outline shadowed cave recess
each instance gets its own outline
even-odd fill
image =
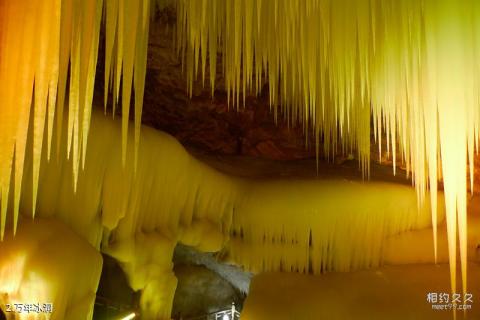
[[[26,0],[0,0],[0,81],[9,82],[0,91],[0,204],[2,239],[0,243],[0,319],[98,320],[155,319],[195,320],[424,319],[480,319],[480,212],[478,144],[480,116],[478,46],[480,42],[480,5],[468,0],[412,1],[311,0],[296,2],[269,0],[180,0],[176,1],[126,0],[49,0],[41,4]]]

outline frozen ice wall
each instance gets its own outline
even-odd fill
[[[168,319],[176,286],[176,279],[172,271],[173,249],[178,241],[205,251],[219,251],[228,237],[235,200],[242,183],[221,174],[191,157],[177,141],[169,135],[146,127],[142,128],[137,164],[134,168],[133,142],[128,145],[133,147],[128,153],[124,167],[122,163],[121,122],[112,120],[100,113],[94,113],[90,131],[93,137],[89,141],[84,167],[80,172],[76,186],[73,182],[72,157],[66,160],[67,144],[62,142],[58,154],[52,154],[50,162],[43,154],[36,211],[37,216],[55,218],[61,220],[95,247],[117,259],[126,273],[129,283],[134,290],[142,290],[141,305],[144,319]],[[32,212],[31,180],[31,158],[27,158],[24,188],[22,193],[21,210],[26,217]],[[133,133],[128,139],[133,139]]]
[[[317,274],[327,271],[349,271],[378,266],[383,262],[384,245],[387,238],[405,231],[426,228],[431,226],[430,204],[428,200],[421,207],[418,203],[416,195],[411,187],[388,183],[374,182],[366,183],[343,180],[278,180],[252,183],[248,193],[236,207],[232,227],[232,234],[228,248],[232,261],[241,263],[253,272],[270,271],[291,271]],[[440,222],[443,218],[443,197],[439,197]]]
[[[379,265],[383,260],[382,246],[387,237],[406,231],[429,227],[431,220],[428,200],[423,207],[418,205],[414,189],[406,186],[381,183],[365,183],[342,180],[287,180],[265,181],[239,179],[219,173],[189,155],[175,139],[164,133],[146,127],[142,127],[137,166],[134,166],[133,142],[129,144],[125,165],[122,164],[121,122],[94,112],[90,129],[91,137],[84,162],[80,156],[78,165],[82,168],[75,186],[72,171],[72,155],[67,161],[67,143],[55,146],[49,162],[43,153],[36,215],[45,218],[55,218],[63,222],[94,247],[117,259],[125,272],[132,288],[142,291],[141,301],[142,317],[146,319],[169,319],[177,280],[172,271],[173,249],[178,242],[209,252],[221,251],[234,263],[254,272],[279,270],[317,273],[330,270],[347,271]],[[20,211],[27,217],[32,215],[31,175],[31,157],[27,156]]]

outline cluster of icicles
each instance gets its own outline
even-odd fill
[[[54,126],[58,133],[62,132],[64,105],[68,106],[68,147],[65,155],[73,159],[74,185],[78,178],[79,167],[84,164],[89,129],[100,35],[103,20],[105,24],[105,98],[112,90],[114,109],[119,100],[121,87],[123,123],[123,163],[126,157],[126,143],[132,86],[135,90],[136,149],[138,145],[146,67],[149,22],[151,5],[150,0],[48,0],[44,1],[26,0],[0,0],[0,97],[0,157],[1,233],[3,238],[9,194],[12,177],[14,182],[13,192],[14,222],[16,228],[19,201],[29,126],[33,127],[33,203],[36,199],[41,152],[44,145],[44,136],[47,136],[46,146],[50,155]]]
[[[416,249],[400,250],[391,246],[391,239],[406,232],[427,228],[431,225],[429,200],[419,207],[414,189],[407,185],[334,179],[295,180],[291,179],[253,180],[222,174],[194,158],[170,135],[142,126],[136,168],[133,153],[128,153],[125,166],[118,160],[122,154],[121,121],[112,119],[95,110],[92,114],[91,135],[84,168],[79,176],[75,192],[72,177],[73,160],[58,156],[55,135],[51,160],[47,161],[47,150],[43,149],[36,207],[36,219],[31,223],[32,189],[30,184],[25,184],[20,201],[21,218],[17,235],[13,238],[9,222],[5,241],[0,243],[0,250],[9,254],[0,259],[0,274],[7,280],[0,284],[0,302],[5,293],[21,302],[33,297],[24,288],[33,287],[44,293],[35,298],[53,302],[57,310],[72,312],[69,308],[78,304],[73,298],[94,293],[99,280],[90,274],[100,275],[101,258],[72,263],[70,244],[63,234],[72,229],[77,239],[72,247],[83,245],[91,250],[75,251],[75,257],[95,256],[95,248],[116,259],[124,271],[132,290],[141,291],[140,306],[143,319],[170,319],[177,282],[173,269],[173,251],[178,242],[202,252],[220,252],[226,260],[253,272],[274,271],[288,271],[317,274],[328,271],[353,271],[389,263],[388,257],[393,255],[403,263],[408,263]],[[31,181],[33,164],[32,151],[27,151],[24,181]],[[67,145],[65,131],[58,149],[61,155],[66,152]],[[51,248],[63,248],[57,255],[40,254]],[[433,263],[433,254],[422,256],[423,262]],[[444,212],[440,196],[439,203],[442,221]],[[133,143],[134,134],[130,131],[128,144]],[[58,312],[52,319],[65,319]],[[35,225],[43,231],[30,232]],[[90,319],[84,314],[80,313],[78,319]],[[39,281],[29,280],[34,273]],[[424,242],[416,247],[430,247]],[[93,305],[94,299],[83,300]],[[63,235],[60,243],[55,235]],[[81,279],[84,286],[75,285]],[[22,257],[9,259],[20,253]],[[35,245],[43,250],[34,250]]]
[[[315,130],[317,151],[322,141],[325,155],[334,152],[338,144],[345,150],[356,149],[361,167],[365,175],[369,175],[370,141],[370,120],[373,119],[373,132],[381,149],[382,131],[386,133],[387,152],[393,156],[394,174],[397,157],[405,163],[415,185],[420,201],[424,201],[425,191],[430,187],[432,204],[436,204],[438,179],[443,178],[447,216],[452,290],[455,291],[457,231],[460,250],[463,290],[466,284],[467,230],[466,212],[467,162],[470,166],[470,182],[473,189],[473,156],[478,145],[480,57],[480,2],[472,0],[423,0],[389,1],[339,0],[277,1],[239,0],[235,1],[211,0],[177,2],[177,41],[184,61],[191,90],[199,69],[204,78],[208,59],[210,75],[216,74],[217,51],[220,47],[225,86],[229,99],[238,108],[241,97],[250,92],[258,93],[264,82],[268,82],[270,102],[276,118],[278,108],[289,122],[301,122],[306,130]],[[437,208],[432,205],[432,223],[436,226]],[[213,91],[215,77],[210,76]],[[435,251],[437,234],[434,226]]]
[[[457,232],[460,246],[463,288],[466,289],[466,220],[467,162],[470,166],[470,181],[473,186],[473,156],[478,143],[479,95],[480,2],[473,0],[354,0],[315,0],[299,1],[277,0],[178,0],[177,5],[177,45],[185,64],[190,91],[200,69],[204,78],[207,73],[207,59],[213,93],[217,62],[217,51],[221,52],[225,86],[231,101],[238,106],[250,89],[258,93],[264,82],[268,82],[270,101],[276,118],[279,109],[290,123],[301,122],[306,130],[315,130],[317,151],[322,145],[326,155],[341,147],[347,150],[356,149],[362,170],[368,176],[370,151],[370,121],[373,117],[373,131],[380,147],[383,130],[387,137],[387,147],[393,158],[394,170],[397,156],[404,161],[416,186],[419,199],[423,201],[428,187],[432,203],[437,204],[437,179],[443,177],[449,242],[452,289],[455,290]],[[33,129],[33,204],[36,200],[40,160],[45,130],[48,150],[51,146],[55,119],[60,134],[64,103],[68,100],[67,154],[73,159],[73,186],[78,179],[79,169],[84,162],[90,122],[93,89],[101,26],[105,21],[105,88],[113,90],[114,106],[120,99],[120,85],[122,86],[123,146],[119,161],[125,163],[127,158],[127,135],[132,85],[135,89],[135,156],[138,148],[151,6],[150,0],[0,0],[0,177],[1,213],[0,230],[4,231],[11,184],[13,179],[13,219],[16,226],[28,130]],[[432,209],[432,223],[436,225],[436,205]],[[69,82],[68,99],[64,93]]]

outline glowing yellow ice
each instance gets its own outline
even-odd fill
[[[30,320],[43,320],[50,319],[54,320],[73,319],[83,320],[92,319],[93,309],[102,268],[102,259],[101,254],[62,223],[53,219],[38,218],[34,221],[29,218],[19,221],[18,233],[14,236],[10,228],[0,246],[2,254],[0,258],[0,307],[9,319]],[[30,311],[19,309],[34,305]]]
[[[115,258],[125,272],[130,285],[133,289],[142,291],[140,303],[143,319],[169,319],[176,286],[172,260],[174,247],[179,241],[205,251],[219,251],[227,240],[235,201],[239,187],[236,181],[212,169],[191,157],[181,145],[172,137],[147,127],[142,127],[137,166],[134,166],[134,152],[127,153],[126,165],[122,165],[122,119],[113,120],[97,110],[93,112],[90,132],[95,139],[91,139],[86,154],[85,166],[80,175],[74,192],[72,169],[74,159],[58,156],[54,147],[51,160],[47,161],[47,149],[43,152],[36,206],[37,218],[54,218],[61,221],[94,247]],[[30,213],[32,205],[31,186],[26,184],[21,196],[20,211],[26,215]],[[30,181],[32,173],[32,159],[30,150],[27,154],[24,180]],[[64,155],[68,145],[65,125],[59,152]],[[128,136],[128,143],[132,144],[136,135],[132,130]]]
[[[252,271],[281,270],[318,273],[329,270],[352,270],[380,265],[383,261],[386,238],[408,230],[425,228],[431,225],[428,202],[419,209],[414,189],[408,186],[383,183],[364,183],[345,180],[284,180],[268,181],[246,180],[222,174],[195,159],[170,135],[142,126],[136,173],[132,153],[128,153],[125,167],[119,160],[122,154],[121,119],[113,120],[95,111],[92,115],[91,133],[96,139],[90,139],[84,170],[80,174],[75,194],[73,189],[72,160],[56,156],[54,147],[51,161],[47,162],[47,150],[43,151],[37,205],[37,217],[58,219],[95,247],[118,260],[132,288],[141,291],[142,319],[169,319],[176,282],[172,269],[172,256],[175,245],[180,242],[202,251],[225,251],[234,263]],[[28,215],[31,206],[31,190],[27,186],[22,193],[20,211]],[[32,157],[27,152],[25,179],[31,179]],[[59,153],[64,154],[67,146],[65,133]],[[135,139],[133,131],[128,135],[129,145]],[[401,254],[395,257],[401,262],[409,255]],[[439,203],[442,209],[443,198],[440,194]]]
[[[211,76],[217,63],[217,50],[221,51],[222,69],[229,100],[238,107],[240,98],[250,91],[258,93],[264,82],[268,82],[270,101],[276,118],[279,107],[288,122],[301,122],[305,128],[312,128],[316,134],[317,147],[323,137],[323,149],[326,154],[333,154],[338,147],[345,149],[357,149],[363,169],[367,176],[370,153],[370,119],[373,118],[373,131],[381,153],[382,133],[386,134],[387,153],[393,156],[394,170],[397,157],[404,161],[416,187],[419,199],[423,202],[428,186],[432,203],[437,204],[437,179],[443,176],[449,240],[452,289],[455,289],[457,229],[459,237],[463,289],[466,290],[466,187],[467,158],[470,166],[470,182],[473,187],[473,155],[478,143],[479,111],[479,92],[480,2],[472,0],[387,0],[311,0],[307,1],[201,0],[197,1],[181,0],[177,2],[177,36],[178,49],[185,64],[190,93],[199,68],[204,76],[208,56]],[[432,223],[436,225],[436,205],[432,209]],[[434,227],[434,249],[436,253],[436,227]],[[213,90],[215,80],[212,75],[209,80]]]
[[[419,206],[414,190],[408,186],[377,182],[364,183],[337,179],[333,180],[278,180],[254,183],[248,188],[248,192],[236,206],[232,224],[232,234],[228,246],[229,257],[233,262],[242,264],[247,269],[254,272],[275,271],[294,272],[320,274],[329,271],[340,271],[345,272],[381,266],[384,261],[385,242],[388,237],[410,230],[422,229],[430,226],[430,200]],[[440,218],[444,217],[443,202],[443,193],[439,198]]]
[[[104,5],[103,0],[48,0],[44,1],[24,0],[0,0],[0,81],[3,85],[0,89],[0,185],[1,201],[0,238],[3,238],[11,183],[13,178],[13,222],[15,231],[18,214],[18,206],[21,189],[27,138],[30,125],[33,135],[33,209],[35,209],[40,161],[45,133],[47,138],[47,147],[50,155],[55,121],[57,129],[58,146],[61,138],[64,104],[68,104],[68,142],[67,155],[73,158],[73,185],[77,184],[79,167],[84,164],[90,121],[102,15]],[[131,91],[135,86],[136,150],[138,150],[140,124],[146,67],[146,59],[150,13],[150,0],[107,0],[106,5],[106,77],[108,87],[110,72],[114,77],[114,105],[118,102],[119,86],[123,74],[122,105],[124,117],[124,129],[123,160],[126,156],[126,135]],[[69,83],[68,96],[65,87]]]
[[[268,81],[270,102],[276,120],[281,113],[290,123],[300,122],[305,129],[315,131],[317,152],[322,142],[325,154],[333,154],[336,149],[356,150],[364,174],[368,177],[370,154],[370,120],[373,119],[373,133],[381,150],[382,134],[386,133],[387,152],[393,156],[395,172],[396,157],[402,159],[411,173],[419,199],[423,202],[428,186],[432,203],[436,203],[437,179],[443,177],[450,249],[452,290],[455,283],[457,233],[459,238],[463,288],[466,283],[467,230],[466,207],[467,162],[470,166],[470,182],[473,187],[473,154],[478,145],[479,128],[480,28],[480,2],[473,0],[314,0],[298,1],[276,0],[178,0],[177,5],[177,44],[187,71],[189,93],[200,70],[204,80],[209,63],[210,83],[213,93],[217,63],[217,52],[221,51],[227,96],[236,107],[249,91],[259,92],[264,83]],[[40,160],[46,127],[47,149],[51,148],[55,115],[59,140],[61,136],[64,104],[68,101],[67,152],[72,159],[73,185],[77,183],[80,166],[85,162],[102,13],[105,6],[106,89],[112,88],[115,106],[120,99],[120,84],[122,82],[123,146],[121,158],[124,165],[128,157],[127,142],[128,119],[132,86],[135,90],[135,150],[139,149],[139,132],[145,76],[150,0],[45,0],[0,0],[0,238],[4,234],[9,196],[13,194],[13,224],[16,225],[26,149],[27,133],[31,130],[33,137],[32,209],[36,202]],[[432,209],[432,222],[436,225],[436,205]],[[68,100],[65,90],[69,81]]]
[[[44,134],[44,130],[47,112],[49,117],[48,127],[51,132],[56,95],[58,72],[58,52],[60,16],[59,11],[59,0],[50,0],[41,2],[35,1],[10,1],[2,0],[0,4],[0,83],[2,83],[0,90],[0,179],[1,207],[0,238],[3,238],[7,211],[7,207],[12,177],[14,182],[13,187],[14,224],[16,228],[27,137],[30,120],[32,116],[34,150],[33,155],[35,162],[33,180],[34,189],[33,196],[35,198],[39,166]],[[32,91],[34,95],[32,100]]]
[[[19,247],[34,249],[27,244],[36,244],[37,235],[49,237],[45,245],[52,245],[60,258],[72,253],[67,241],[53,241],[59,237],[66,240],[60,221],[93,246],[117,259],[133,289],[142,291],[140,305],[144,319],[169,319],[177,280],[172,271],[173,249],[178,242],[209,252],[224,250],[235,263],[253,271],[284,270],[315,273],[338,270],[349,271],[380,265],[384,262],[396,264],[405,263],[433,262],[432,255],[423,254],[431,239],[423,236],[430,230],[414,231],[431,225],[428,199],[419,211],[415,190],[407,186],[376,182],[364,183],[345,180],[280,180],[270,181],[244,180],[219,173],[190,156],[176,140],[166,134],[143,126],[136,171],[133,162],[134,154],[128,153],[125,167],[119,160],[122,153],[121,122],[94,111],[92,115],[91,133],[96,139],[90,140],[83,172],[79,176],[76,193],[73,189],[72,160],[58,156],[54,147],[51,160],[47,162],[48,150],[43,150],[39,182],[36,220],[30,219],[32,185],[26,184],[21,197],[20,208],[27,218],[20,222],[18,235],[14,238],[8,230],[5,247],[0,243],[4,259],[0,258],[0,291],[17,292],[22,285],[21,273],[11,270],[23,270],[27,273],[39,266],[46,269],[52,258],[46,259],[38,254],[23,255]],[[63,272],[41,272],[51,285],[43,285],[39,279],[35,279],[35,288],[55,289],[58,284],[79,279],[77,273],[73,278],[69,272],[83,266],[75,260],[65,258],[64,263],[55,264]],[[32,173],[32,151],[27,149],[24,179],[30,182]],[[445,262],[445,238],[440,236],[440,259]],[[63,134],[59,154],[65,154],[67,135]],[[439,207],[442,214],[443,194],[439,194]],[[411,243],[421,243],[416,250],[411,250]],[[479,243],[478,237],[469,240],[470,245]],[[134,133],[130,131],[128,144],[135,139]],[[84,292],[71,289],[80,297]],[[59,221],[46,223],[45,218]],[[69,260],[78,264],[71,267]],[[476,231],[480,225],[477,218]]]

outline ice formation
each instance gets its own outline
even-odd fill
[[[36,217],[55,218],[62,221],[96,248],[116,258],[126,273],[130,286],[135,290],[142,290],[141,303],[142,317],[146,319],[169,319],[176,283],[172,270],[173,249],[179,240],[200,250],[215,251],[221,250],[228,236],[234,205],[242,183],[219,173],[191,157],[175,139],[167,134],[142,126],[142,138],[139,145],[137,166],[134,165],[134,152],[128,153],[125,167],[120,160],[122,152],[122,122],[111,119],[99,112],[94,112],[90,129],[92,137],[90,141],[84,168],[79,175],[76,185],[72,173],[73,160],[57,155],[56,146],[48,162],[46,149],[42,158],[42,169],[40,173],[38,198],[36,204]],[[32,199],[29,185],[24,183],[20,211],[31,218]],[[24,179],[31,180],[31,157],[27,156]],[[65,134],[59,149],[60,155],[64,154],[67,144]],[[130,143],[135,137],[132,131],[128,137]]]
[[[251,0],[224,1],[220,0],[179,0],[177,4],[178,49],[183,59],[191,93],[193,83],[200,73],[205,79],[207,64],[211,75],[216,74],[217,56],[221,57],[223,75],[229,101],[238,107],[247,93],[260,91],[266,83],[275,119],[280,114],[290,123],[301,123],[305,129],[315,131],[317,151],[323,143],[324,154],[334,153],[338,148],[357,150],[362,169],[368,176],[370,153],[370,122],[373,118],[373,132],[381,150],[382,134],[386,133],[387,152],[393,157],[394,173],[396,158],[402,158],[411,173],[421,202],[429,186],[431,203],[437,204],[437,181],[442,175],[444,186],[452,288],[455,292],[457,239],[459,243],[463,285],[466,290],[467,224],[466,210],[467,162],[470,167],[470,183],[473,188],[473,155],[478,145],[480,117],[479,106],[479,86],[480,2],[472,0],[354,0],[263,1]],[[432,224],[436,225],[436,207],[432,206]],[[210,75],[210,86],[213,94],[215,79]],[[433,228],[435,251],[437,231]]]
[[[19,227],[14,237],[12,228],[8,229],[5,238],[0,244],[0,305],[8,319],[33,320],[55,319],[82,320],[92,319],[94,303],[102,269],[102,258],[99,252],[82,238],[58,220],[41,218],[37,217],[34,221],[28,218],[20,219]]]
[[[375,182],[366,183],[343,180],[286,180],[264,181],[241,179],[219,173],[189,155],[175,139],[164,133],[142,126],[137,166],[134,166],[133,153],[128,153],[125,167],[120,160],[122,151],[122,123],[94,111],[90,131],[91,136],[84,166],[75,185],[72,172],[73,160],[56,155],[56,145],[48,162],[47,150],[43,152],[36,206],[36,217],[60,220],[94,247],[117,259],[125,272],[130,285],[135,290],[142,290],[141,302],[142,316],[146,319],[169,319],[177,279],[172,272],[172,256],[175,245],[180,242],[203,251],[224,251],[231,261],[255,272],[278,270],[317,273],[325,271],[344,271],[377,266],[384,262],[384,245],[387,239],[402,232],[431,226],[429,202],[419,205],[414,189],[407,186]],[[31,218],[32,206],[31,190],[25,182],[19,209],[26,217]],[[32,174],[32,158],[27,154],[24,179],[28,181]],[[63,154],[68,145],[64,139],[57,152]],[[133,131],[127,138],[135,139]],[[444,200],[440,196],[440,209]]]
[[[214,93],[217,52],[221,52],[226,87],[229,98],[238,106],[249,90],[258,92],[264,82],[268,82],[270,102],[277,120],[280,111],[289,123],[301,123],[306,130],[315,130],[317,152],[322,142],[326,155],[340,148],[356,151],[365,176],[369,173],[371,118],[375,137],[381,146],[382,133],[386,131],[388,152],[392,154],[395,172],[396,157],[403,159],[412,175],[420,202],[424,200],[426,189],[430,188],[434,245],[436,251],[436,227],[437,179],[443,177],[452,287],[454,292],[458,238],[464,288],[466,283],[467,231],[466,209],[467,163],[470,167],[470,182],[473,187],[473,156],[478,144],[480,118],[478,81],[480,70],[477,57],[480,40],[480,3],[474,0],[354,0],[312,0],[295,2],[275,0],[178,0],[177,5],[177,45],[185,65],[189,93],[198,72],[205,79],[208,59],[211,89]],[[140,126],[146,67],[151,0],[0,0],[0,91],[0,238],[6,226],[8,201],[12,193],[14,231],[17,223],[24,168],[28,127],[33,131],[32,155],[31,196],[35,206],[44,136],[50,154],[55,120],[58,140],[62,131],[64,102],[68,100],[67,147],[64,153],[71,157],[74,186],[85,159],[89,133],[93,91],[102,15],[105,8],[105,89],[113,91],[114,107],[118,103],[121,91],[123,149],[119,157],[125,165],[128,160],[136,164],[139,152]],[[134,153],[127,151],[130,98],[133,86],[135,97]],[[66,99],[67,79],[70,85]]]
[[[232,260],[245,266],[254,272],[271,271],[291,271],[317,274],[328,271],[350,271],[379,266],[383,263],[384,246],[387,238],[410,230],[422,229],[431,226],[429,201],[419,206],[414,190],[407,186],[376,182],[365,183],[343,180],[279,180],[273,181],[252,183],[248,192],[236,206],[232,226],[232,234],[228,248]],[[443,198],[439,198],[440,217],[439,221],[443,220]]]
[[[77,180],[79,168],[84,161],[90,122],[95,74],[97,62],[102,15],[104,7],[106,24],[105,39],[105,71],[106,89],[111,88],[114,94],[114,107],[117,103],[122,82],[123,137],[124,141],[123,161],[126,156],[126,147],[131,91],[135,89],[136,140],[138,145],[146,66],[149,21],[150,17],[150,0],[47,0],[43,1],[27,0],[0,0],[0,83],[5,84],[0,87],[0,177],[1,208],[0,233],[3,237],[11,183],[10,178],[13,170],[13,203],[14,231],[16,226],[30,117],[32,118],[33,142],[29,151],[33,150],[33,203],[36,198],[40,162],[45,134],[47,148],[50,155],[55,118],[58,140],[63,126],[64,104],[68,105],[68,117],[67,128],[68,146],[62,156],[69,155],[73,160],[74,181]],[[66,86],[69,82],[68,95]]]

